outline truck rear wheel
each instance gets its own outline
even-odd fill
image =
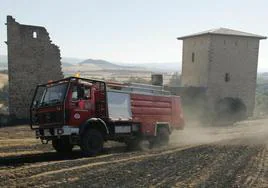
[[[88,156],[94,156],[101,152],[103,149],[104,140],[102,135],[101,132],[95,129],[88,129],[82,134],[81,141],[81,148],[83,155]]]
[[[63,138],[57,139],[52,140],[52,145],[55,150],[60,153],[68,153],[72,151],[73,147],[73,146],[70,142],[69,138],[67,137],[65,138],[64,136]]]
[[[150,142],[150,147],[163,146],[164,146],[168,145],[169,141],[169,132],[167,128],[165,127],[162,127],[158,128],[157,134]]]

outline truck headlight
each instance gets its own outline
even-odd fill
[[[57,129],[57,133],[58,135],[62,135],[64,132],[64,130],[62,129]]]

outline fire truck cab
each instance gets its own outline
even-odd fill
[[[89,156],[98,154],[103,148],[104,142],[110,140],[124,142],[129,146],[136,146],[138,142],[144,139],[148,140],[152,145],[159,144],[167,144],[171,133],[173,129],[183,129],[184,123],[179,97],[176,96],[164,95],[162,91],[149,89],[136,87],[136,91],[131,87],[113,84],[109,87],[106,82],[96,80],[73,77],[69,77],[64,79],[36,86],[35,92],[30,109],[30,125],[32,129],[36,131],[36,137],[40,139],[44,143],[51,141],[55,150],[59,152],[69,152],[73,150],[74,145],[79,145],[84,155]]]

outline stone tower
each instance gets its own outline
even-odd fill
[[[23,25],[19,24],[12,16],[7,16],[7,35],[8,55],[9,90],[9,109],[10,115],[14,115],[20,119],[27,119],[29,116],[29,110],[31,101],[34,93],[35,87],[38,84],[45,83],[49,80],[63,79],[63,74],[61,70],[60,51],[57,45],[52,44],[48,33],[44,27],[37,26]]]
[[[205,92],[206,100],[206,107],[209,112],[221,114],[222,113],[241,114],[245,117],[250,116],[253,114],[255,102],[255,95],[258,59],[259,45],[259,41],[262,39],[266,39],[266,37],[254,34],[233,30],[224,28],[220,28],[177,38],[183,41],[182,74],[181,79],[183,87],[188,88],[201,88]]]

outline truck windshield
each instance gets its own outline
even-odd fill
[[[39,87],[36,94],[34,102],[34,106],[46,106],[51,105],[58,104],[63,102],[66,91],[68,84],[69,83],[63,83],[61,84],[44,87]]]

